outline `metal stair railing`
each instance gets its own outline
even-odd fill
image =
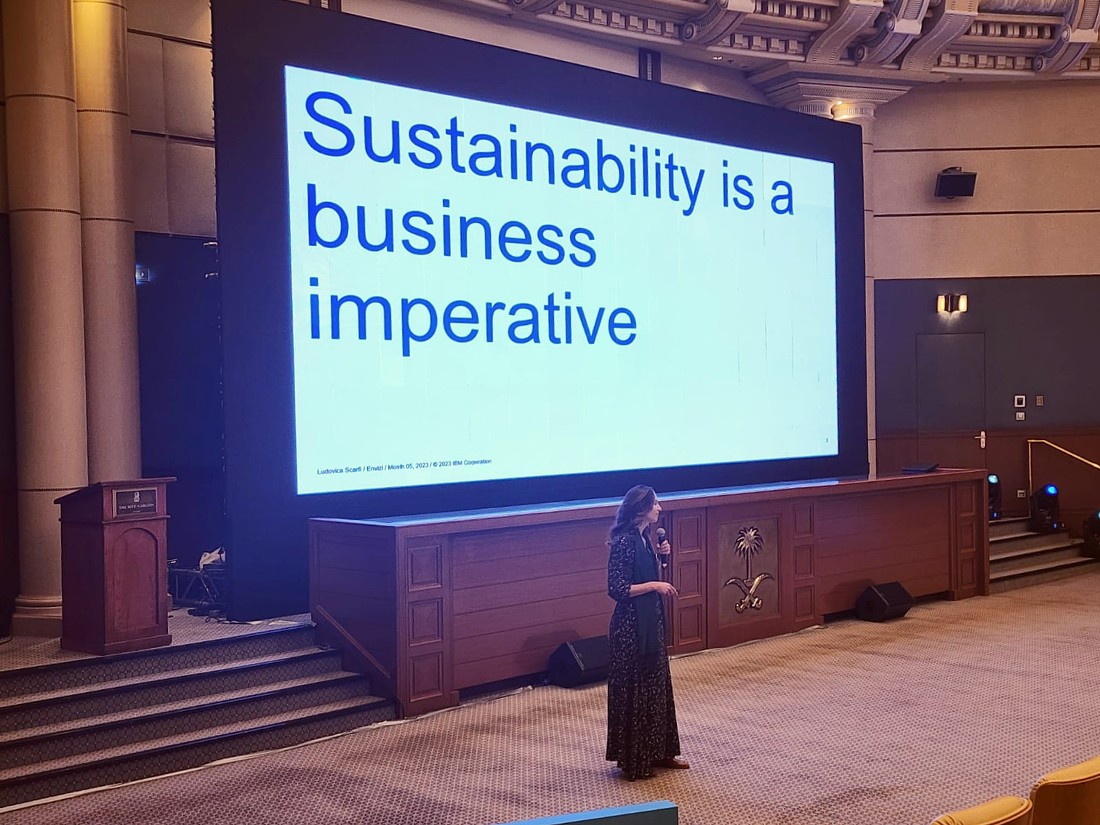
[[[1033,445],[1045,445],[1086,465],[1100,471],[1100,464],[1092,461],[1046,439],[1029,439],[1026,440],[1027,446],[1027,469],[1028,487],[1029,493],[1034,490],[1033,477],[1032,469],[1033,469],[1032,455],[1033,451]]]

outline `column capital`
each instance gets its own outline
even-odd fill
[[[807,99],[795,102],[786,106],[787,109],[795,112],[827,118],[833,118],[832,110],[836,104],[834,100],[827,98],[817,98],[815,99]]]
[[[835,111],[839,106],[848,118],[853,116],[850,106],[871,107],[869,114],[873,116],[875,106],[892,101],[914,88],[943,81],[945,77],[932,74],[913,72],[885,71],[873,73],[841,65],[824,66],[799,63],[781,63],[751,74],[748,79],[776,106],[794,110],[836,117]],[[819,111],[821,101],[829,103],[829,112]]]
[[[871,101],[843,101],[832,106],[831,113],[834,120],[855,121],[873,121],[878,103]]]

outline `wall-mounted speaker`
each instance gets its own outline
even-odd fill
[[[964,197],[973,197],[975,190],[977,173],[963,171],[961,167],[949,167],[938,174],[934,191],[935,197],[949,198]]]
[[[548,679],[553,684],[564,687],[575,687],[580,685],[607,679],[609,654],[609,639],[607,635],[568,642],[561,645],[550,655],[548,663]]]
[[[855,607],[858,618],[865,621],[880,622],[904,616],[914,604],[913,598],[899,581],[868,586],[858,598]]]

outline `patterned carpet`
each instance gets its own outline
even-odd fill
[[[168,631],[172,638],[171,647],[253,634],[269,630],[310,623],[311,617],[305,614],[248,622],[233,622],[213,620],[206,617],[189,615],[186,608],[177,608],[168,613]],[[0,645],[0,671],[12,670],[78,660],[100,658],[90,654],[61,649],[59,638],[14,637]]]
[[[476,702],[410,722],[385,724],[305,746],[0,814],[0,825],[122,821],[171,825],[365,823],[480,825],[660,799],[676,801],[684,825],[871,825],[930,822],[937,814],[1006,793],[1025,794],[1042,773],[1100,754],[1100,717],[1095,710],[1095,686],[1100,668],[1100,572],[986,598],[918,605],[904,619],[879,625],[848,620],[789,636],[677,659],[672,665],[684,752],[693,770],[661,772],[652,780],[627,783],[602,759],[605,686],[575,690],[541,687]]]

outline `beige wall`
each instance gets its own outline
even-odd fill
[[[213,100],[209,0],[128,0],[128,37],[130,92],[133,135],[133,197],[136,231],[214,238],[216,231],[214,196]],[[618,47],[565,38],[559,34],[518,29],[492,17],[472,17],[425,6],[411,0],[343,0],[344,11],[577,63],[623,74],[637,73],[637,49],[625,43]],[[670,57],[662,61],[662,82],[759,103],[765,100],[737,71]]]
[[[1100,147],[1100,82],[1064,81],[1053,83],[942,84],[914,91],[877,109],[873,163],[868,179],[875,216],[870,227],[875,239],[868,273],[879,279],[1100,273]],[[133,137],[133,201],[137,231],[215,237],[213,121],[209,0],[128,0],[129,75]],[[428,7],[406,0],[344,0],[344,10],[384,19],[627,74],[636,71],[636,49],[566,39],[557,34],[519,30],[498,19],[471,17]],[[663,61],[663,82],[755,102],[766,101],[737,71],[667,56]],[[979,174],[975,198],[947,201],[931,196],[936,171],[956,164]],[[0,213],[7,211],[7,185],[0,185]],[[7,180],[0,163],[0,184]]]
[[[1100,274],[1100,84],[1089,81],[1063,81],[1055,83],[950,84],[916,90],[877,110],[872,175],[874,245],[868,271],[877,279]],[[949,200],[932,197],[936,173],[952,165],[978,173],[975,197]]]
[[[1094,136],[1100,132],[1100,84],[1092,81],[1062,81],[1054,83],[951,83],[919,89],[877,109],[869,192],[874,212],[869,274],[877,279],[1085,274],[1100,273],[1100,152]],[[136,228],[140,231],[210,237],[215,236],[213,120],[209,7],[207,0],[129,0],[128,13]],[[632,44],[613,45],[566,38],[557,32],[516,28],[499,15],[476,17],[404,0],[342,0],[346,11],[626,74],[636,72],[637,52]],[[667,83],[756,102],[765,100],[736,70],[665,56],[662,80]],[[931,196],[935,175],[940,169],[956,165],[979,173],[975,198],[948,201]]]

